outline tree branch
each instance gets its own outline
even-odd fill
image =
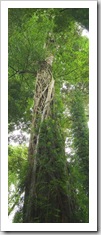
[[[11,66],[9,66],[10,68],[17,72],[17,70]]]
[[[78,69],[77,67],[76,69],[74,69],[71,71],[65,74],[62,74],[56,77],[59,77],[71,74],[72,72]]]
[[[15,73],[8,78],[10,78],[17,74],[17,72]]]
[[[32,73],[31,74],[35,73],[35,71],[23,70],[22,71],[16,70],[10,66],[8,67],[10,67],[15,71],[17,72],[13,74],[8,78],[14,77],[13,76],[17,74]]]

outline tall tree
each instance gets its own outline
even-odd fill
[[[49,117],[51,114],[51,104],[53,100],[54,82],[51,71],[52,55],[51,58],[48,58],[48,63],[45,61],[41,63],[41,67],[40,70],[37,75],[36,85],[35,92],[34,101],[34,105],[32,121],[31,133],[29,147],[28,162],[29,160],[29,170],[28,177],[25,194],[25,197],[27,197],[27,204],[25,199],[25,208],[26,210],[24,212],[24,222],[30,222],[30,221],[34,222],[33,213],[34,210],[33,205],[33,197],[35,197],[37,196],[36,187],[36,179],[35,181],[36,176],[37,158],[37,154],[40,138],[41,127],[45,119],[49,118]]]
[[[67,160],[65,154],[65,135],[64,130],[65,126],[64,121],[64,111],[66,107],[61,100],[63,97],[62,92],[63,84],[68,81],[70,85],[75,86],[81,82],[81,85],[87,83],[88,69],[87,60],[88,62],[88,54],[87,39],[83,40],[81,34],[81,30],[75,22],[74,11],[67,9],[49,9],[9,9],[9,129],[10,131],[19,126],[29,132],[30,130],[30,138],[28,154],[28,172],[26,176],[25,192],[25,196],[23,212],[23,223],[46,222],[75,222],[73,219],[76,201],[74,195],[71,196],[71,190],[68,190],[67,184],[68,186]],[[59,15],[65,19],[65,21],[59,21]],[[69,19],[67,26],[67,14]],[[80,21],[81,13],[80,9],[80,16],[78,22]],[[83,62],[79,62],[81,58]],[[71,62],[72,64],[72,71],[71,68]],[[33,98],[33,92],[34,94],[34,101]]]

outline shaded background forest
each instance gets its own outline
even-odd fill
[[[83,29],[89,30],[89,9],[17,9],[9,9],[8,19],[9,39],[8,47],[9,57],[8,62],[9,90],[8,105],[9,109],[8,126],[9,133],[8,146],[9,187],[8,206],[8,211],[9,215],[16,211],[13,221],[15,223],[23,223],[23,207],[26,177],[28,169],[28,147],[29,135],[31,131],[32,112],[34,103],[33,97],[35,92],[36,77],[41,65],[51,53],[54,57],[52,68],[52,72],[55,82],[55,88],[53,112],[53,118],[44,122],[40,133],[41,139],[39,143],[38,155],[40,170],[37,176],[39,185],[37,185],[38,195],[38,214],[34,218],[34,222],[55,222],[59,223],[63,222],[72,223],[89,223],[89,131],[88,127],[89,111],[89,38],[83,35]],[[50,160],[52,161],[47,161],[47,155]],[[48,182],[46,187],[45,185],[46,180]]]

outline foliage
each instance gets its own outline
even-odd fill
[[[72,162],[70,165],[70,180],[72,184],[72,186],[76,191],[76,200],[78,207],[78,214],[76,211],[75,214],[76,218],[80,220],[80,222],[88,222],[89,218],[89,209],[88,211],[89,205],[89,136],[87,124],[87,120],[83,104],[82,95],[80,91],[79,90],[75,90],[72,95],[71,106],[71,115],[72,123],[73,143],[73,147],[75,151],[75,152],[74,156],[71,156],[72,160]]]
[[[89,7],[88,9],[86,8],[64,8],[66,9],[61,9],[57,10],[56,8],[56,12],[55,19],[56,26],[55,30],[60,32],[66,30],[64,29],[69,29],[69,28],[71,24],[71,22],[75,22],[75,21],[80,24],[80,25],[88,30],[89,30]]]
[[[26,23],[24,22],[27,12],[24,16],[25,9],[19,9],[15,11],[15,17],[13,10],[10,9],[9,21],[9,78],[9,97],[8,101],[9,111],[9,131],[13,127],[14,129],[14,124],[18,125],[21,120],[26,124],[26,130],[28,127],[28,123],[31,119],[31,112],[28,111],[33,105],[33,92],[35,84],[35,79],[36,73],[40,65],[41,61],[45,60],[46,56],[48,56],[48,52],[47,47],[43,47],[47,40],[48,35],[51,30],[53,24],[47,15],[44,11],[40,12],[39,16],[37,16],[37,12],[34,13],[30,19],[28,16]],[[19,16],[21,13],[23,17],[21,19],[21,25],[19,25],[20,20]],[[15,20],[12,24],[11,22],[12,16]],[[16,22],[18,16],[18,20],[16,24]]]
[[[13,130],[15,125],[19,126],[19,122],[24,122],[27,130],[31,121],[31,111],[29,111],[33,106],[33,97],[36,79],[35,79],[37,71],[40,67],[40,61],[42,61],[51,53],[55,56],[53,66],[53,74],[56,81],[56,86],[62,87],[63,81],[67,81],[73,84],[82,83],[83,87],[88,86],[88,42],[87,38],[84,38],[81,36],[82,30],[78,30],[78,28],[70,16],[70,22],[69,29],[65,24],[65,31],[57,32],[53,32],[57,24],[57,28],[61,28],[63,20],[56,24],[55,19],[57,16],[61,18],[61,13],[63,18],[66,11],[59,13],[60,9],[9,9],[9,71],[9,101],[8,105],[9,109],[9,131]],[[69,13],[70,12],[66,13],[66,18]]]
[[[74,146],[75,144],[76,153],[79,159],[79,167],[82,177],[82,173],[83,173],[84,181],[83,186],[84,184],[84,189],[86,194],[88,195],[89,183],[89,147],[89,135],[88,131],[86,115],[85,114],[83,105],[82,96],[80,92],[78,90],[74,92],[74,99],[72,100],[71,111],[73,123],[72,126],[73,130]]]
[[[23,211],[21,207],[15,214],[14,218],[13,219],[13,223],[23,223],[23,219],[22,221],[23,215]]]
[[[23,146],[19,146],[15,147],[11,146],[8,146],[8,186],[9,194],[8,198],[9,202],[9,209],[8,207],[9,214],[10,214],[16,205],[19,204],[20,197],[24,190],[25,184],[26,175],[27,169],[27,148]]]
[[[77,222],[82,223],[88,222],[88,191],[89,187],[88,182],[89,163],[88,158],[88,134],[87,121],[85,111],[88,116],[89,72],[89,41],[87,37],[82,37],[82,26],[88,29],[89,25],[88,19],[89,15],[88,9],[24,9],[9,9],[9,60],[8,66],[9,88],[8,104],[9,110],[9,132],[19,128],[29,133],[31,129],[30,125],[32,117],[32,111],[34,103],[33,96],[35,91],[36,77],[42,63],[51,53],[54,57],[52,68],[52,73],[55,80],[55,92],[53,104],[52,117],[42,123],[39,142],[37,160],[38,158],[37,166],[36,181],[37,199],[34,199],[32,211],[33,215],[32,222],[54,222],[59,223],[64,222],[73,223]],[[18,205],[18,209],[13,221],[15,223],[22,223],[23,219],[23,200],[21,196],[25,189],[25,184],[28,167],[27,156],[27,148],[22,145],[18,147],[9,146],[9,215],[16,205]],[[65,153],[65,140],[68,136],[70,143],[67,147],[70,147],[71,153]]]

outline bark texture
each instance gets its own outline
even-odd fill
[[[41,126],[44,120],[51,116],[51,107],[53,98],[54,90],[54,80],[52,76],[51,67],[51,63],[46,61],[43,61],[40,66],[40,70],[38,71],[36,79],[36,83],[34,99],[34,104],[32,122],[31,132],[29,145],[28,158],[28,162],[29,166],[28,167],[28,171],[26,183],[25,194],[24,206],[23,215],[23,222],[26,223],[33,223],[34,216],[33,211],[37,210],[36,205],[37,196],[36,187],[36,177],[37,157],[38,146],[40,137]]]

